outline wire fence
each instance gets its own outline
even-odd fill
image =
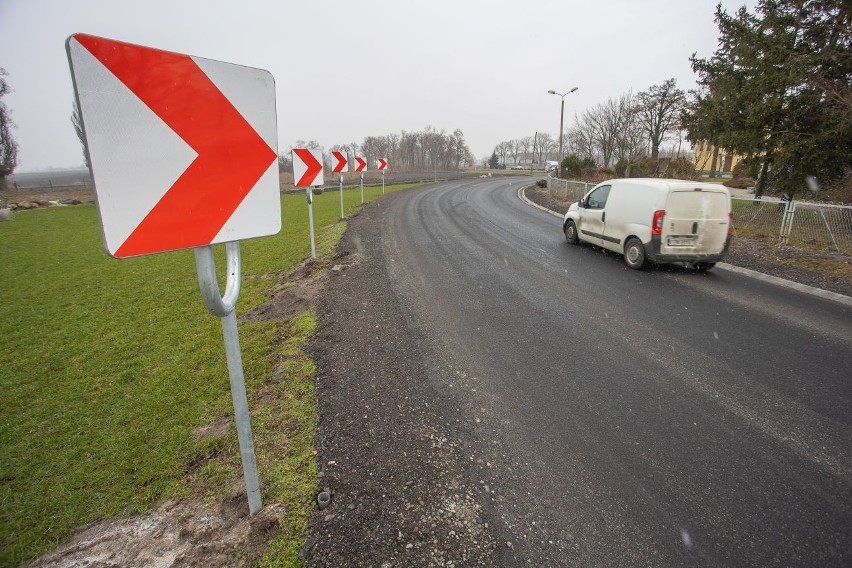
[[[817,251],[833,251],[852,256],[852,206],[789,201],[773,201],[748,198],[731,198],[735,235],[757,238],[776,239],[784,244]],[[576,181],[570,181],[548,176],[548,189],[554,197],[578,202],[595,184]]]
[[[789,201],[774,202],[743,198],[731,198],[734,217],[735,235],[762,238],[775,238],[785,244],[819,251],[830,250],[852,256],[852,206],[836,205]]]
[[[569,199],[573,201],[578,201],[590,189],[595,186],[594,184],[577,181],[571,181],[553,177],[548,175],[547,179],[549,192],[555,197],[562,199]]]

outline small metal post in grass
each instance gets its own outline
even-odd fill
[[[313,198],[313,192],[312,187],[308,186],[306,190],[309,214],[309,227],[311,250],[311,258],[315,260],[317,258],[316,253],[314,222],[312,206]]]
[[[343,219],[344,217],[344,210],[343,187],[343,174],[341,173],[339,177],[339,181],[340,203],[340,218]]]

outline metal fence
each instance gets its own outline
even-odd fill
[[[734,215],[735,234],[754,237],[775,238],[783,243],[802,248],[817,250],[831,250],[852,256],[852,206],[821,204],[805,202],[785,201],[778,202],[744,198],[732,198],[732,208]]]
[[[806,249],[835,251],[847,255],[852,255],[852,206],[804,202],[767,200],[748,198],[732,198],[735,234],[748,237],[775,239],[782,243]],[[548,189],[552,195],[561,199],[580,200],[595,184],[577,181],[570,181],[548,176]]]
[[[572,201],[577,201],[590,189],[595,186],[593,184],[577,181],[571,181],[553,177],[549,175],[547,177],[548,189],[552,196],[562,199],[569,199]]]
[[[547,177],[547,187],[549,192],[555,197],[563,199],[567,197],[567,180],[553,177],[549,175]]]

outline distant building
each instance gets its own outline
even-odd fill
[[[717,148],[706,141],[699,141],[693,149],[694,159],[696,166],[696,171],[701,174],[713,174],[730,175],[736,165],[743,157],[722,148]]]

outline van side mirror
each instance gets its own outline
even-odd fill
[[[586,206],[586,204],[585,199],[580,199],[578,202],[578,208],[585,208]]]

